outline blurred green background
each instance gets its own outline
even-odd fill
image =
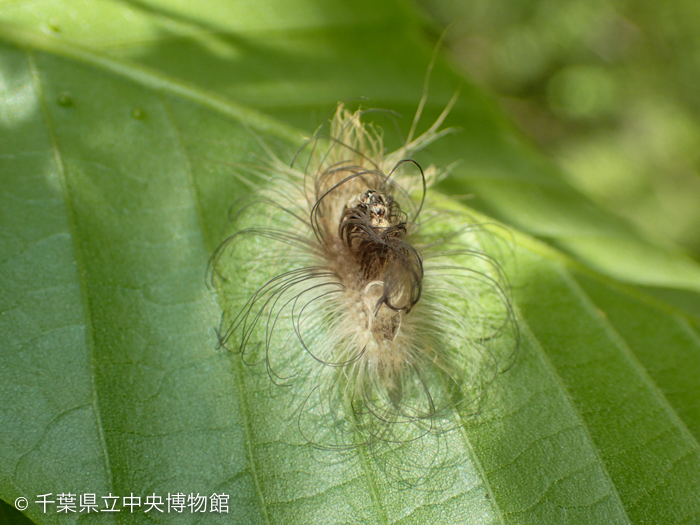
[[[641,0],[417,0],[429,16],[448,28],[446,46],[466,75],[496,95],[526,136],[545,150],[563,170],[571,183],[595,200],[628,219],[657,242],[678,244],[700,261],[700,27],[700,2],[693,0],[671,0],[660,2]]]

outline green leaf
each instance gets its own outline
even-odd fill
[[[229,206],[248,189],[235,175],[235,165],[261,162],[260,138],[288,160],[302,140],[297,127],[311,133],[339,101],[367,95],[370,105],[399,111],[404,134],[417,105],[433,45],[425,36],[426,25],[405,2],[209,2],[206,7],[190,2],[45,1],[0,3],[0,334],[0,498],[10,504],[23,495],[30,501],[25,514],[37,523],[74,522],[80,515],[62,515],[34,503],[38,495],[66,493],[108,496],[229,493],[229,515],[207,515],[207,521],[246,523],[694,523],[700,519],[700,267],[678,252],[652,245],[619,220],[605,214],[565,184],[547,160],[518,139],[493,103],[441,60],[432,77],[425,122],[430,122],[460,86],[460,100],[447,123],[462,129],[426,150],[422,160],[444,166],[460,160],[440,189],[456,195],[475,193],[469,204],[513,227],[517,265],[509,277],[523,335],[518,360],[492,387],[490,403],[456,432],[422,441],[423,452],[443,450],[446,458],[420,485],[401,488],[367,449],[332,455],[304,444],[285,420],[284,396],[275,395],[258,369],[214,348],[221,306],[203,284],[207,260],[221,240]],[[123,511],[90,516],[94,522],[172,521],[175,515]],[[202,518],[188,510],[176,519],[188,523]],[[407,461],[405,479],[424,475]]]

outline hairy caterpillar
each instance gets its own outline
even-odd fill
[[[316,133],[289,166],[272,155],[266,166],[251,170],[245,180],[255,188],[251,197],[240,205],[230,224],[233,232],[218,248],[210,261],[214,284],[228,291],[232,307],[224,313],[219,331],[220,346],[242,354],[245,362],[264,364],[273,384],[294,387],[296,420],[304,439],[320,447],[348,447],[379,442],[405,443],[454,425],[451,409],[473,411],[496,374],[511,359],[517,346],[517,330],[500,264],[489,254],[494,237],[482,224],[467,221],[464,211],[447,210],[425,194],[441,173],[432,166],[424,169],[410,156],[452,130],[440,129],[453,101],[427,131],[413,139],[424,99],[403,148],[386,154],[381,132],[362,122],[363,111],[351,112],[339,104],[326,134]]]

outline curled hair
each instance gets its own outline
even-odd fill
[[[212,279],[231,307],[224,312],[219,331],[220,346],[242,354],[246,363],[264,363],[272,383],[292,387],[296,422],[305,439],[320,447],[350,447],[379,441],[404,443],[450,427],[450,411],[473,412],[498,372],[513,362],[518,338],[505,275],[498,260],[500,240],[483,222],[469,220],[466,210],[444,209],[439,198],[426,198],[426,190],[440,175],[434,167],[423,168],[409,156],[450,130],[439,130],[450,106],[425,133],[413,139],[413,131],[402,148],[390,154],[384,152],[381,133],[361,121],[362,112],[350,113],[340,104],[331,122],[329,134],[316,133],[289,167],[275,158],[253,174],[261,183],[230,222],[233,232],[214,253],[210,264]]]

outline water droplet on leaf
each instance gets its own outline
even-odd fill
[[[64,107],[69,107],[73,105],[73,101],[71,96],[70,94],[66,92],[61,92],[63,93],[60,93],[57,100],[59,105],[63,106]]]
[[[137,120],[143,120],[145,117],[145,112],[140,108],[133,108],[131,112],[132,119],[133,118]]]

